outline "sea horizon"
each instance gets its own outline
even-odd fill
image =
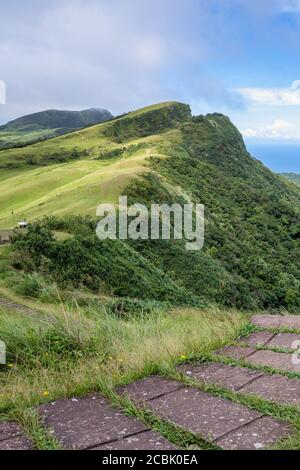
[[[268,168],[277,173],[300,173],[300,142],[290,143],[274,142],[270,143],[266,142],[251,142],[245,141],[247,149],[253,157],[263,162]]]

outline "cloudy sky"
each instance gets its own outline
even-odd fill
[[[37,0],[0,0],[1,12],[0,43],[0,79],[6,83],[6,105],[0,105],[0,123],[21,115],[49,108],[78,109],[93,107],[104,107],[117,114],[159,101],[178,100],[190,103],[194,114],[218,111],[228,114],[250,142],[300,142],[300,0],[48,0],[44,2]]]

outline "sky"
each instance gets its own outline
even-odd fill
[[[0,104],[6,90],[6,103],[0,105],[0,124],[22,115],[50,108],[63,109],[107,108],[115,115],[160,101],[175,100],[190,103],[194,115],[217,111],[228,115],[240,130],[250,147],[267,152],[275,146],[284,149],[282,158],[290,171],[300,171],[300,0],[48,0],[44,2],[37,0],[0,0],[1,21],[0,32]],[[294,150],[299,146],[299,158]]]

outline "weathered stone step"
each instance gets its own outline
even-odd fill
[[[260,413],[247,407],[202,391],[194,387],[183,386],[178,381],[178,388],[174,390],[175,382],[170,380],[170,390],[162,395],[159,385],[159,377],[149,377],[121,389],[119,393],[126,394],[138,404],[150,409],[153,413],[161,418],[169,420],[176,425],[205,439],[210,442],[215,444],[224,449],[261,449],[276,443],[280,439],[288,436],[292,428],[286,423],[264,416]],[[168,379],[161,379],[165,391]]]
[[[34,446],[33,442],[26,436],[21,428],[17,423],[13,422],[0,422],[0,450],[33,450]]]
[[[298,346],[300,346],[300,334],[286,333],[278,333],[267,343],[268,347],[277,348],[284,348],[288,349],[293,350],[297,349]],[[298,341],[298,345],[296,344]]]
[[[229,345],[231,346],[226,346],[214,352],[215,355],[218,355],[233,359],[238,360],[246,359],[249,356],[255,353],[256,349],[254,348],[239,346],[235,346]]]
[[[40,407],[39,412],[44,425],[53,433],[64,449],[91,449],[95,448],[110,449],[140,449],[155,450],[159,449],[170,450],[175,449],[175,446],[156,433],[150,431],[149,427],[142,422],[132,417],[125,415],[120,409],[112,407],[106,399],[99,394],[95,393],[82,398],[63,399]]]
[[[135,403],[142,404],[154,398],[156,398],[185,387],[185,385],[175,380],[168,379],[155,375],[129,384],[123,387],[118,390],[119,393],[129,395],[134,398]]]
[[[177,367],[180,372],[192,378],[204,383],[218,385],[233,391],[238,391],[247,384],[264,375],[263,371],[258,371],[246,368],[232,366],[220,363],[206,363],[202,364],[184,364]]]
[[[253,316],[251,320],[254,325],[264,328],[272,328],[270,329],[279,328],[286,328],[300,330],[300,315],[271,315],[266,314],[260,315]]]
[[[217,363],[209,363],[207,364],[183,365],[178,367],[179,371],[196,380],[208,384],[218,385],[243,394],[254,395],[272,402],[285,405],[294,405],[300,407],[300,379],[292,379],[279,375],[272,375],[266,374],[260,371]]]
[[[257,332],[252,334],[246,338],[243,338],[240,342],[241,345],[253,346],[260,347],[258,346],[269,348],[282,348],[290,350],[295,350],[300,344],[300,334],[294,333],[279,333],[275,334],[268,332],[263,331],[261,332]]]
[[[247,362],[248,362],[254,365],[268,366],[274,369],[286,371],[291,372],[300,373],[300,364],[297,360],[297,363],[294,363],[294,355],[292,354],[282,353],[270,351],[258,350],[254,354],[247,358]]]
[[[284,353],[276,352],[269,350],[257,350],[252,348],[246,347],[245,348],[237,346],[227,346],[215,352],[215,354],[225,357],[229,358],[233,358],[239,360],[244,359],[248,363],[255,365],[271,367],[272,368],[280,371],[300,373],[300,365],[299,361],[295,362],[295,355],[292,353]]]

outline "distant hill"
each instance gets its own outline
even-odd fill
[[[282,176],[286,178],[300,186],[300,174],[294,173],[281,173],[281,177]]]
[[[248,153],[240,133],[227,117],[218,113],[196,116],[192,116],[188,105],[169,102],[144,108],[116,119],[20,149],[12,149],[0,152],[0,228],[8,229],[24,218],[29,222],[48,215],[45,225],[55,231],[73,233],[74,237],[62,242],[53,240],[45,233],[30,233],[24,240],[16,267],[45,275],[61,284],[79,288],[83,286],[94,291],[134,299],[165,301],[177,304],[208,305],[212,303],[249,310],[286,308],[300,311],[300,266],[299,251],[300,229],[300,189],[272,172]],[[182,240],[113,240],[99,241],[95,233],[97,206],[103,202],[117,203],[120,195],[128,195],[128,202],[182,204],[190,201],[204,204],[206,221],[204,250],[187,252]]]
[[[93,108],[81,111],[72,111],[48,110],[24,116],[9,122],[6,125],[0,126],[0,149],[7,148],[24,146],[33,143],[80,129],[93,124],[98,124],[111,119],[113,117],[111,113],[104,109],[99,109]]]

